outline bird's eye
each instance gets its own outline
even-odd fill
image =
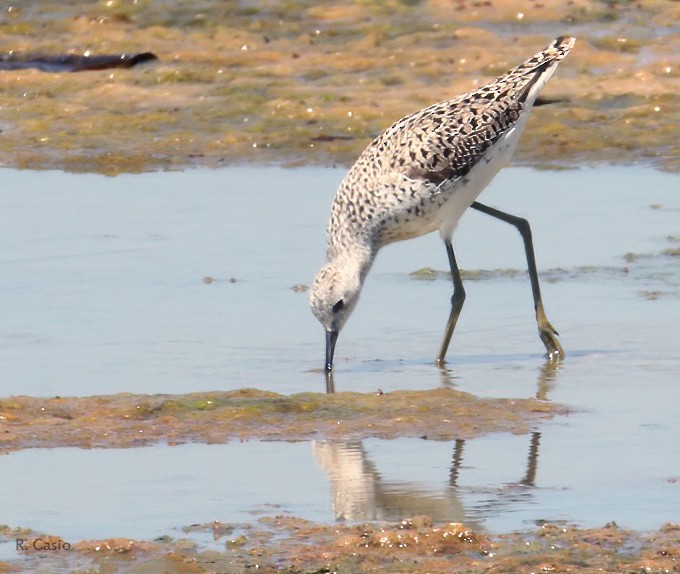
[[[332,310],[333,313],[336,314],[338,313],[344,308],[345,304],[343,299],[340,299],[333,305]]]

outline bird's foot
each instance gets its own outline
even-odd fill
[[[557,331],[547,319],[544,312],[537,314],[537,320],[539,335],[546,348],[547,354],[547,358],[551,361],[555,361],[564,358],[565,353],[557,337],[558,333]]]
[[[552,325],[547,318],[542,304],[539,300],[536,310],[537,325],[540,337],[546,348],[548,361],[554,361],[564,358],[565,353],[557,337],[559,333]]]

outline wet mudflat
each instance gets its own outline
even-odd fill
[[[449,389],[366,394],[349,392],[334,394],[309,393],[285,396],[274,393],[245,389],[239,391],[176,395],[119,395],[82,398],[59,398],[47,399],[24,397],[0,399],[0,416],[5,425],[5,433],[0,438],[0,448],[7,450],[36,447],[76,446],[85,448],[139,446],[161,442],[176,444],[186,442],[216,443],[249,438],[299,440],[315,437],[354,439],[373,437],[417,436],[434,439],[467,438],[491,432],[526,433],[533,423],[559,412],[560,407],[534,399],[479,399],[469,394]]]
[[[249,571],[298,573],[367,572],[502,572],[574,572],[618,574],[622,572],[668,573],[678,571],[678,548],[680,544],[680,529],[675,525],[668,525],[656,532],[645,535],[609,524],[599,529],[579,529],[567,524],[541,524],[523,534],[487,535],[476,532],[459,523],[434,526],[427,516],[419,516],[388,524],[337,525],[326,526],[291,517],[277,516],[246,524],[224,524],[216,522],[188,527],[185,532],[202,531],[208,533],[221,546],[221,550],[199,550],[187,537],[176,541],[166,536],[150,542],[125,539],[92,540],[71,545],[67,550],[54,551],[42,550],[46,544],[61,548],[66,542],[58,537],[37,537],[32,532],[1,529],[0,538],[20,539],[28,547],[21,569],[10,566],[4,571],[69,572],[119,572],[134,573],[153,572],[238,574]]]
[[[370,139],[397,119],[431,103],[475,88],[532,55],[561,33],[578,37],[577,47],[545,91],[545,96],[568,101],[536,111],[515,159],[531,165],[604,160],[626,164],[641,158],[667,168],[678,168],[677,126],[680,119],[680,40],[677,30],[680,8],[672,1],[621,2],[581,0],[566,3],[498,0],[482,2],[428,0],[375,2],[351,1],[330,7],[306,0],[237,3],[191,2],[73,1],[25,0],[7,5],[0,20],[0,51],[16,55],[29,54],[95,56],[114,53],[154,52],[160,60],[131,69],[51,74],[35,70],[1,71],[0,146],[2,166],[32,168],[52,168],[113,173],[193,166],[216,166],[247,161],[322,165],[351,162]]]

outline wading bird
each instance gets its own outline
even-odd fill
[[[450,314],[436,361],[442,365],[465,298],[465,293],[452,243],[452,234],[462,214],[469,207],[515,226],[520,232],[524,242],[539,334],[551,359],[564,355],[555,330],[546,317],[542,302],[529,224],[525,220],[479,203],[476,198],[501,168],[510,160],[539,92],[574,45],[574,37],[563,36],[555,39],[547,48],[488,84],[474,91],[427,107],[396,122],[368,145],[341,182],[332,205],[328,233],[327,261],[314,280],[310,296],[311,309],[325,329],[326,341],[325,371],[332,372],[335,345],[340,331],[355,307],[364,281],[380,248],[392,242],[409,239],[438,230],[445,244],[454,287]]]

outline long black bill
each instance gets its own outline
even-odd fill
[[[325,369],[327,373],[331,372],[333,367],[333,359],[335,347],[338,336],[338,330],[333,330],[331,331],[326,331],[326,354]]]

